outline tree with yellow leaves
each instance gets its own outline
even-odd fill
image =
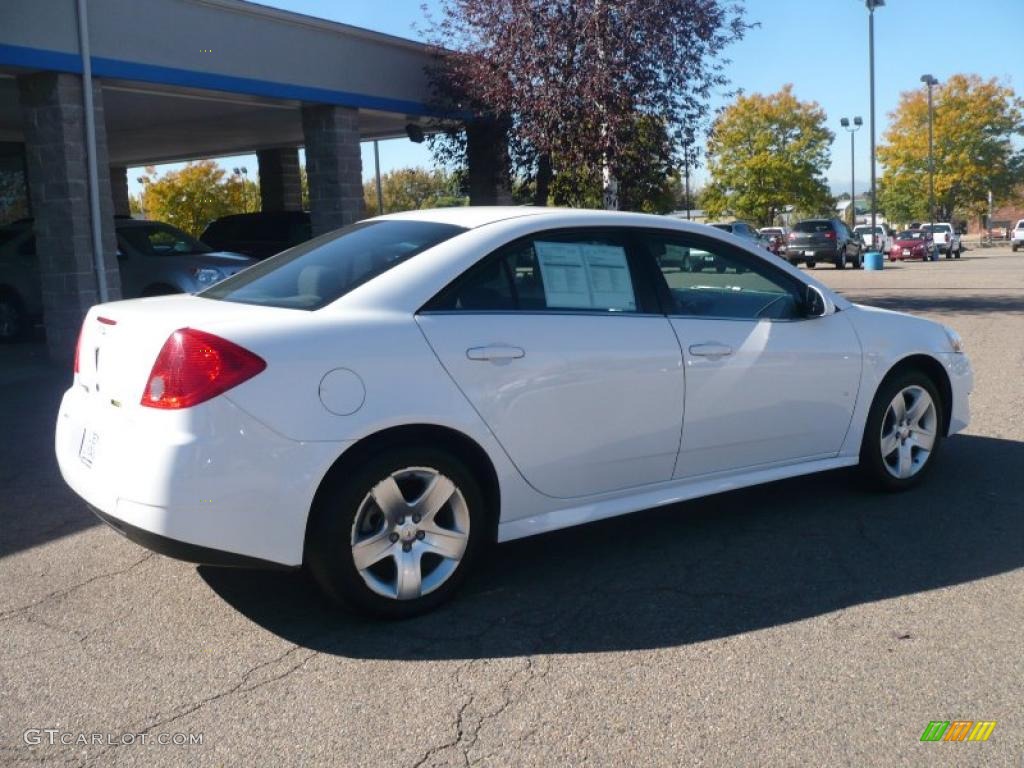
[[[831,215],[833,202],[824,173],[831,166],[830,147],[835,135],[826,127],[827,115],[817,103],[800,101],[793,93],[792,85],[785,85],[779,92],[766,95],[760,94],[742,95],[719,115],[712,125],[707,147],[708,170],[711,177],[702,197],[702,204],[713,219],[728,212],[739,218],[755,221],[760,225],[769,225],[790,204],[800,210]]]
[[[1024,155],[1013,146],[1013,136],[1024,134],[1024,103],[1011,88],[995,79],[985,80],[976,75],[956,74],[933,91],[934,113],[934,183],[938,221],[950,221],[955,216],[978,216],[986,210],[989,190],[996,200],[1009,200],[1024,180]],[[879,203],[888,218],[896,221],[927,220],[929,203],[928,103],[926,90],[922,88],[903,93],[876,154],[884,169],[879,186]]]
[[[133,202],[134,209],[148,218],[169,223],[196,237],[200,235],[210,221],[224,215],[260,210],[260,197],[258,184],[235,175],[230,175],[211,159],[188,163],[184,168],[158,176],[154,167],[148,167],[142,178],[143,194]]]

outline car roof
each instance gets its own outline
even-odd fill
[[[601,210],[573,209],[554,207],[520,206],[461,206],[455,207],[413,210],[379,216],[372,220],[408,220],[447,224],[472,229],[500,221],[525,217],[555,217],[569,213],[581,217],[605,218],[610,214],[621,213]]]

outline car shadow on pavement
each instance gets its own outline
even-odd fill
[[[907,295],[883,295],[859,294],[853,291],[844,295],[852,301],[880,308],[913,313],[938,313],[958,315],[966,315],[1000,313],[1024,314],[1024,302],[1020,295],[969,293],[965,295],[951,294],[945,290],[942,294]]]
[[[947,441],[932,474],[920,488],[898,496],[862,491],[845,471],[789,480],[500,545],[452,603],[429,615],[398,623],[357,619],[329,607],[303,575],[199,567],[199,574],[220,597],[260,626],[300,646],[353,658],[456,659],[661,648],[694,643],[797,621],[860,604],[956,585],[1024,567],[1024,443],[978,436],[957,436]]]

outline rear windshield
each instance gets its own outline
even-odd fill
[[[216,284],[199,295],[206,298],[277,307],[313,310],[319,309],[398,264],[464,231],[461,227],[430,222],[393,220],[363,222],[326,234],[276,255]]]
[[[816,233],[832,231],[832,223],[827,220],[812,220],[799,222],[794,227],[794,231],[804,233]]]
[[[947,224],[936,224],[934,225],[926,225],[920,228],[925,232],[940,233],[949,233],[952,229],[951,225]]]
[[[902,232],[897,235],[897,240],[922,240],[926,239],[926,235],[927,233],[920,229],[916,230],[910,230]]]
[[[713,227],[724,231],[731,232],[733,228],[733,224],[712,224]]]
[[[855,233],[871,234],[872,230],[871,226],[857,226],[854,230]],[[878,226],[874,228],[874,232],[878,234],[884,234],[884,230],[882,226]]]

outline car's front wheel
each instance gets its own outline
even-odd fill
[[[907,489],[918,483],[932,464],[942,439],[943,412],[941,398],[932,380],[923,372],[912,370],[893,377],[882,384],[873,402],[866,424],[860,456],[860,469],[871,484],[884,490],[899,491]]]
[[[306,543],[306,561],[314,577],[325,593],[339,604],[355,612],[388,618],[406,618],[431,610],[453,596],[488,537],[484,497],[474,477],[458,458],[436,447],[394,449],[371,458],[358,467],[328,477],[315,502]]]

